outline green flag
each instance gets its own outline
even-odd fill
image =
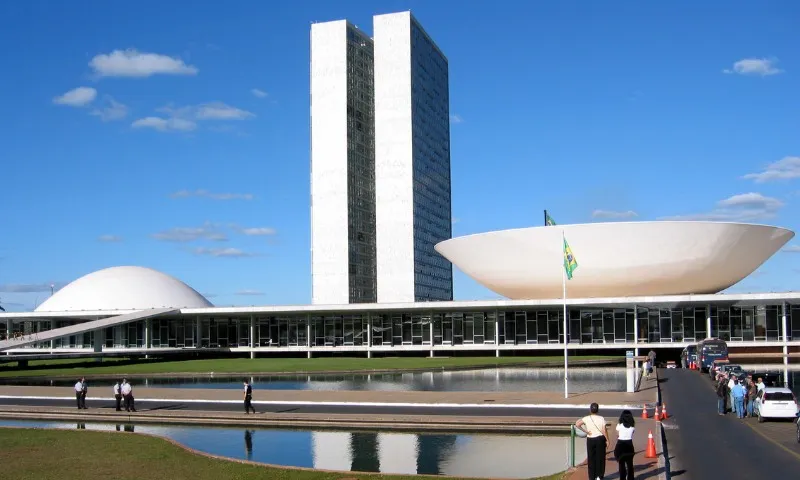
[[[557,224],[556,223],[545,209],[545,225],[548,226],[554,226]]]
[[[566,239],[564,237],[563,244],[564,266],[567,278],[571,280],[573,276],[573,272],[578,268],[578,263]]]

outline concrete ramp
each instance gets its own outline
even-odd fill
[[[54,329],[37,333],[27,334],[20,338],[2,341],[0,341],[0,352],[43,342],[48,342],[56,339],[98,330],[106,328],[129,323],[170,313],[179,311],[179,309],[173,308],[158,308],[145,310],[76,324],[71,326]]]

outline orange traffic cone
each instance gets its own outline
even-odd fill
[[[642,411],[641,418],[643,419],[647,419],[649,418],[648,415],[647,407],[648,406],[644,405]]]
[[[669,418],[665,404],[662,404],[661,413],[661,417],[664,421],[665,420]]]
[[[689,369],[691,370],[695,370],[695,366],[694,362],[690,362]]]
[[[656,404],[655,409],[654,420],[658,422],[662,421],[661,420],[661,416],[659,410],[659,406],[657,405]]]
[[[645,458],[656,458],[657,456],[655,444],[651,429],[648,434],[648,438],[645,456]]]

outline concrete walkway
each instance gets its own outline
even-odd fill
[[[649,419],[640,418],[641,410],[632,412],[636,421],[634,439],[634,446],[636,453],[634,459],[634,468],[636,480],[666,478],[664,470],[663,447],[661,440],[660,425],[652,419],[654,411],[648,409]],[[611,443],[608,447],[608,453],[606,457],[606,463],[605,480],[619,480],[618,464],[613,455],[613,451],[617,440],[617,433],[615,428],[619,418],[615,416],[605,415],[604,417],[609,425],[608,430]],[[649,404],[654,405],[657,400],[657,376],[652,376],[648,379],[643,379],[640,392]],[[586,480],[588,476],[588,469],[585,462],[567,474],[564,480]],[[656,458],[645,458],[649,432],[652,432],[656,448]],[[601,407],[600,415],[603,415],[603,403],[599,402]]]
[[[277,404],[374,405],[489,406],[527,406],[545,408],[559,407],[564,408],[587,409],[591,401],[610,408],[629,408],[641,410],[643,404],[652,404],[656,398],[654,386],[647,385],[638,393],[602,392],[570,395],[567,399],[562,394],[549,392],[438,392],[416,391],[335,391],[285,390],[254,390],[254,405]],[[162,388],[138,387],[134,385],[134,395],[137,400],[225,403],[242,403],[241,390],[221,389]],[[74,398],[74,390],[68,387],[0,386],[0,398],[37,399],[49,399]],[[112,385],[95,385],[89,383],[89,400],[111,400]]]

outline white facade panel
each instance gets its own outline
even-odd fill
[[[312,304],[347,304],[349,300],[348,259],[348,188],[347,123],[347,21],[341,21],[313,24],[311,30],[311,194]]]
[[[459,237],[436,244],[436,249],[468,275],[492,291],[514,300],[556,298],[562,296],[563,254],[563,236],[567,241],[578,264],[573,278],[566,283],[567,298],[638,297],[669,295],[715,294],[737,283],[753,272],[794,237],[794,232],[783,228],[739,223],[688,221],[654,221],[650,222],[623,222],[549,226],[496,231]]]
[[[411,302],[415,301],[414,262],[414,247],[412,122],[410,12],[374,16],[375,80],[375,173],[376,195],[377,281],[377,299],[379,303]]]

